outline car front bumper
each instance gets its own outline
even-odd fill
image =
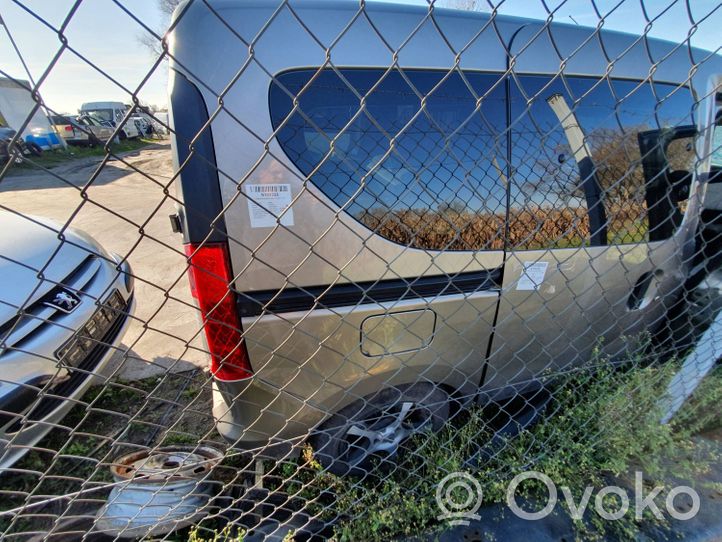
[[[85,320],[81,321],[81,326],[100,310],[97,306],[106,304],[112,295],[118,295],[123,301],[124,307],[102,338],[92,349],[85,360],[74,369],[65,369],[47,352],[55,352],[68,341],[60,333],[50,337],[39,337],[34,341],[43,341],[42,347],[36,342],[31,341],[24,352],[13,352],[5,359],[0,355],[0,369],[4,375],[0,379],[0,417],[3,421],[0,431],[0,474],[8,469],[35,445],[55,426],[71,432],[72,428],[62,426],[62,420],[74,406],[83,404],[81,398],[91,385],[102,379],[104,368],[119,349],[118,345],[130,324],[135,306],[132,281],[126,278],[131,271],[125,263],[123,273],[115,273],[116,279],[104,288],[105,295],[97,298],[101,301]],[[18,397],[18,390],[35,394],[32,405],[19,413],[12,406],[13,395]],[[54,378],[61,377],[55,385],[46,383],[48,379],[38,373],[44,373]],[[105,271],[112,272],[112,264],[104,261]],[[24,372],[23,357],[27,358]],[[9,370],[1,368],[5,364]],[[115,258],[118,264],[121,259]]]

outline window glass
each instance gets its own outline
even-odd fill
[[[298,70],[280,74],[270,88],[270,109],[279,144],[295,164],[327,197],[374,232],[390,240],[407,246],[433,250],[490,250],[503,248],[506,204],[505,168],[506,151],[504,86],[497,75],[473,73],[460,74],[443,71],[391,71],[372,69],[345,69],[338,73],[332,70]],[[294,109],[293,98],[298,96],[298,107]]]
[[[510,246],[523,249],[558,248],[607,243],[611,244],[632,243],[669,237],[679,219],[679,212],[670,190],[667,172],[694,164],[694,152],[687,139],[670,141],[664,138],[676,127],[691,125],[692,98],[688,90],[671,85],[576,77],[521,76],[516,79],[511,90],[512,181],[510,189]],[[640,150],[640,136],[644,136],[648,146],[643,156]]]
[[[108,121],[114,121],[113,113],[113,109],[95,109],[93,110],[87,110],[86,113],[91,114],[103,120]]]
[[[711,163],[712,166],[718,168],[722,168],[722,126],[718,125],[714,127],[714,131],[712,144]]]
[[[541,77],[521,77],[519,81],[526,97],[516,84],[512,85],[511,99],[512,177],[510,189],[509,241],[510,247],[527,249],[578,246],[589,238],[588,210],[583,191],[579,184],[579,165],[576,158],[584,141],[577,136],[578,143],[573,149],[560,121],[566,120],[574,104],[570,101],[563,84]],[[577,124],[570,118],[570,125]]]

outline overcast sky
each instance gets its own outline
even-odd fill
[[[142,102],[166,106],[166,65],[162,63],[144,84],[143,79],[152,69],[155,59],[138,41],[144,30],[111,0],[84,0],[70,20],[64,33],[69,45],[88,60],[109,73],[117,83],[100,74],[84,60],[66,49],[41,86],[41,95],[50,108],[60,112],[74,113],[83,102],[106,100],[130,101],[128,92],[137,92]],[[0,12],[36,80],[42,76],[61,47],[57,34],[20,6],[24,6],[57,29],[64,21],[76,0],[0,0]],[[652,27],[651,35],[675,41],[684,41],[691,27],[684,0],[644,0],[649,16],[653,17],[672,6]],[[712,11],[711,16],[701,23],[691,39],[694,46],[715,50],[721,46],[722,11],[717,0],[692,0],[693,16],[697,21]],[[626,0],[606,18],[605,27],[638,34],[644,32],[645,23],[639,0]],[[573,18],[579,25],[596,26],[598,19],[589,0],[546,0],[551,9],[561,5],[554,15],[555,20],[571,23]],[[151,28],[159,28],[163,18],[155,0],[117,0]],[[540,18],[548,16],[540,0],[505,0],[497,10],[503,14]],[[16,78],[27,79],[17,56],[12,50],[4,29],[0,27],[0,70]],[[598,0],[597,5],[602,12],[609,13],[622,0]],[[464,4],[469,0],[443,0],[439,5],[452,3]],[[423,4],[425,0],[402,0],[403,3]]]

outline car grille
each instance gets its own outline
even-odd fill
[[[22,350],[25,345],[44,330],[47,325],[55,325],[56,319],[64,314],[59,311],[54,311],[43,305],[41,299],[24,308],[23,312],[0,326],[0,343],[4,343],[0,349],[0,357],[4,351]],[[87,289],[88,285],[92,282],[100,268],[100,259],[95,256],[88,256],[58,285],[65,287],[75,292],[81,292]]]
[[[93,372],[112,345],[128,317],[127,309],[129,305],[118,292],[114,292],[109,298],[94,314],[75,336],[56,352],[61,364],[69,368],[69,379],[45,391],[42,398],[36,402],[32,409],[6,429],[5,433],[13,433],[32,423],[42,420],[62,404],[65,399],[71,395],[89,378],[93,376]],[[6,413],[3,417],[9,417]]]

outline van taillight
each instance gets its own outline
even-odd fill
[[[70,125],[66,125],[64,128],[64,130],[68,132],[72,132],[73,131],[73,127]]]
[[[252,376],[252,370],[242,334],[241,322],[237,311],[235,294],[229,288],[232,278],[227,243],[208,243],[199,245],[193,244],[185,244],[185,252],[189,259],[189,274],[192,295],[196,299],[202,315],[204,330],[211,357],[210,369],[215,378],[225,381],[241,380]]]

